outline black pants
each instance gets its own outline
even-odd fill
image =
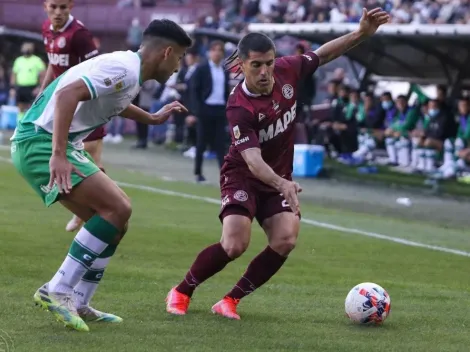
[[[202,175],[202,171],[203,155],[206,149],[209,144],[217,155],[219,166],[220,168],[223,164],[225,152],[226,128],[226,123],[225,106],[206,106],[202,110],[201,116],[198,116],[197,129],[197,141],[196,148],[195,169],[194,171],[195,175]]]

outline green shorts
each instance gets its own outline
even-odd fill
[[[50,190],[48,187],[50,176],[49,162],[52,155],[52,135],[48,134],[39,134],[35,136],[21,141],[12,141],[11,148],[11,155],[13,164],[22,176],[39,195],[48,207],[57,201],[60,195],[55,184]],[[68,143],[66,154],[69,161],[72,164],[87,177],[101,170],[96,165],[91,157],[86,151],[74,149],[72,145]],[[84,179],[72,172],[71,179],[73,188],[76,186]]]

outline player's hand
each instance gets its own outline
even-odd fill
[[[52,189],[54,182],[57,186],[59,193],[63,193],[68,194],[72,189],[72,185],[71,176],[72,172],[74,172],[81,177],[84,178],[86,177],[68,161],[66,156],[52,156],[49,163],[50,171],[50,178],[48,188]]]
[[[170,116],[174,113],[188,112],[188,111],[182,104],[177,101],[171,103],[166,105],[157,112],[156,113],[151,115],[152,117],[152,124],[158,125],[163,123],[167,121]]]
[[[294,214],[299,216],[300,214],[300,206],[297,194],[301,192],[303,190],[302,189],[298,183],[291,181],[285,180],[281,186],[280,190],[285,199],[289,205],[291,209]]]
[[[363,35],[367,36],[371,36],[377,31],[378,27],[388,22],[389,22],[390,18],[389,14],[380,8],[376,8],[368,12],[367,9],[363,8],[363,11],[359,26],[359,30]]]

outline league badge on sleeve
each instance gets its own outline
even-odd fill
[[[237,139],[239,139],[241,135],[240,129],[239,129],[238,125],[234,126],[233,129],[234,137]]]

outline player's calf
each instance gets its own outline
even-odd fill
[[[208,247],[201,251],[187,273],[183,281],[169,292],[166,299],[167,305],[166,309],[169,313],[177,315],[182,315],[186,314],[192,296],[196,288],[202,283],[220,271],[230,262],[243,254],[249,244],[251,233],[251,219],[248,214],[247,216],[236,214],[243,211],[237,207],[228,207],[226,213],[221,215],[223,219],[223,231],[221,241]]]
[[[213,313],[232,319],[239,319],[236,309],[240,300],[251,293],[258,288],[265,284],[271,277],[275,275],[285,262],[289,254],[295,247],[298,235],[300,222],[299,217],[290,212],[281,212],[264,220],[262,224],[268,238],[269,245],[256,257],[252,261],[249,265],[245,273],[232,289],[225,297],[212,308]]]

